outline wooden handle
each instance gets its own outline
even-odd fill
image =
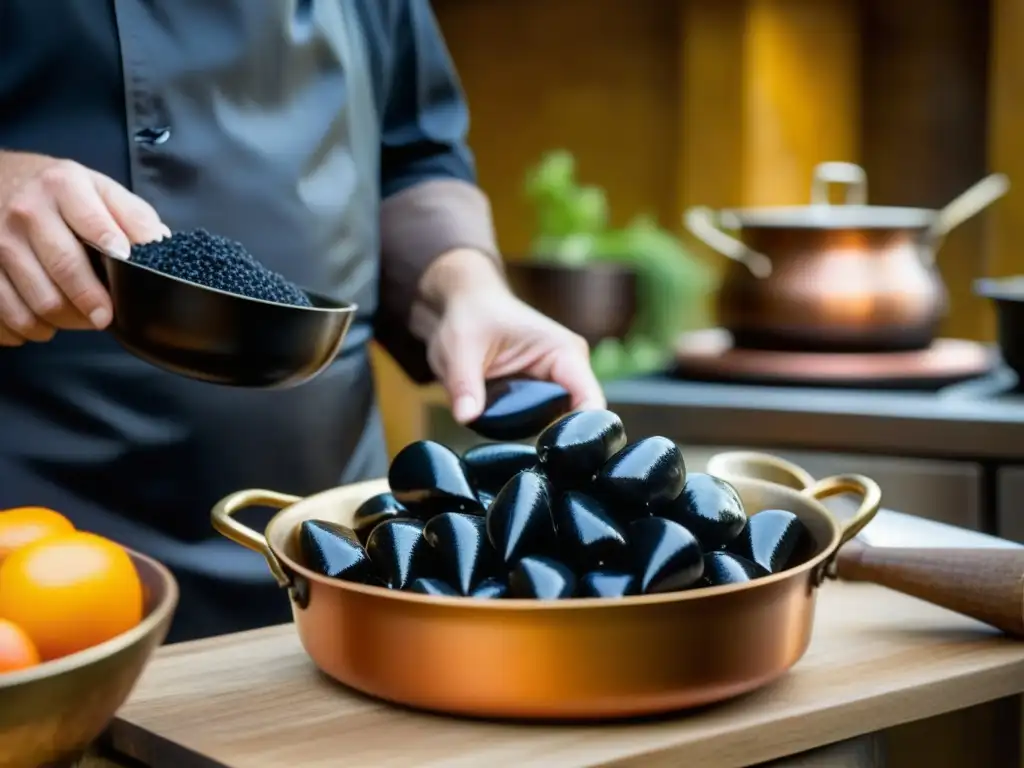
[[[995,627],[1012,636],[1024,638],[1024,549],[913,548],[872,547],[853,540],[840,551],[837,561],[838,576],[844,580],[872,582],[971,617]]]

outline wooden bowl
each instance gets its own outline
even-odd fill
[[[506,263],[506,270],[511,287],[522,300],[584,338],[593,346],[605,338],[623,339],[632,327],[637,311],[637,272],[631,268],[621,264],[599,263],[575,267],[529,261],[514,261]]]
[[[164,640],[178,602],[178,587],[170,572],[154,560],[129,551],[143,585],[145,605],[144,620],[128,632],[94,647],[24,671],[0,675],[0,765],[4,768],[36,768],[40,766],[67,764],[77,759],[105,728],[128,696],[153,652]]]

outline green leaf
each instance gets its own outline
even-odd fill
[[[582,265],[592,261],[610,261],[630,265],[638,274],[638,310],[630,338],[646,340],[645,345],[628,350],[606,345],[594,350],[594,365],[610,371],[645,369],[654,364],[653,349],[662,359],[679,332],[701,322],[697,309],[702,307],[704,295],[712,288],[710,271],[688,252],[676,235],[660,226],[654,216],[645,214],[636,215],[627,227],[615,229],[610,227],[607,197],[603,189],[594,185],[580,186],[575,179],[576,165],[573,155],[565,150],[556,150],[545,154],[537,165],[527,173],[525,188],[536,215],[533,257],[567,265]]]

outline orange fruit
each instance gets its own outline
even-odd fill
[[[41,660],[39,653],[31,639],[17,624],[0,618],[0,674],[28,668],[39,664]]]
[[[0,616],[18,624],[34,642],[43,660],[52,660],[102,643],[134,627],[141,621],[143,610],[143,591],[137,572],[126,551],[115,543],[91,533],[73,532],[26,545],[13,552],[0,566]]]
[[[2,563],[11,552],[20,547],[51,536],[73,532],[75,530],[71,522],[64,516],[50,509],[39,507],[21,507],[0,512],[0,563]]]

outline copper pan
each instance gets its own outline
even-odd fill
[[[760,480],[738,479],[735,483],[749,514],[772,507],[791,510],[805,522],[815,543],[811,557],[798,567],[743,585],[619,599],[586,599],[555,601],[508,600],[486,601],[425,596],[327,579],[303,567],[297,559],[296,531],[301,522],[314,517],[350,525],[352,513],[363,500],[388,488],[383,480],[336,488],[304,499],[264,490],[244,490],[222,499],[212,511],[212,524],[224,536],[263,555],[276,579],[288,592],[301,642],[318,667],[340,682],[381,699],[445,713],[494,718],[537,719],[606,719],[660,713],[708,704],[756,689],[779,677],[801,658],[810,641],[816,594],[841,546],[870,521],[880,504],[880,488],[869,478],[852,475],[826,478],[804,493]],[[862,504],[852,520],[841,527],[818,500],[844,492],[860,494]],[[261,536],[232,517],[241,509],[257,506],[282,507]]]

